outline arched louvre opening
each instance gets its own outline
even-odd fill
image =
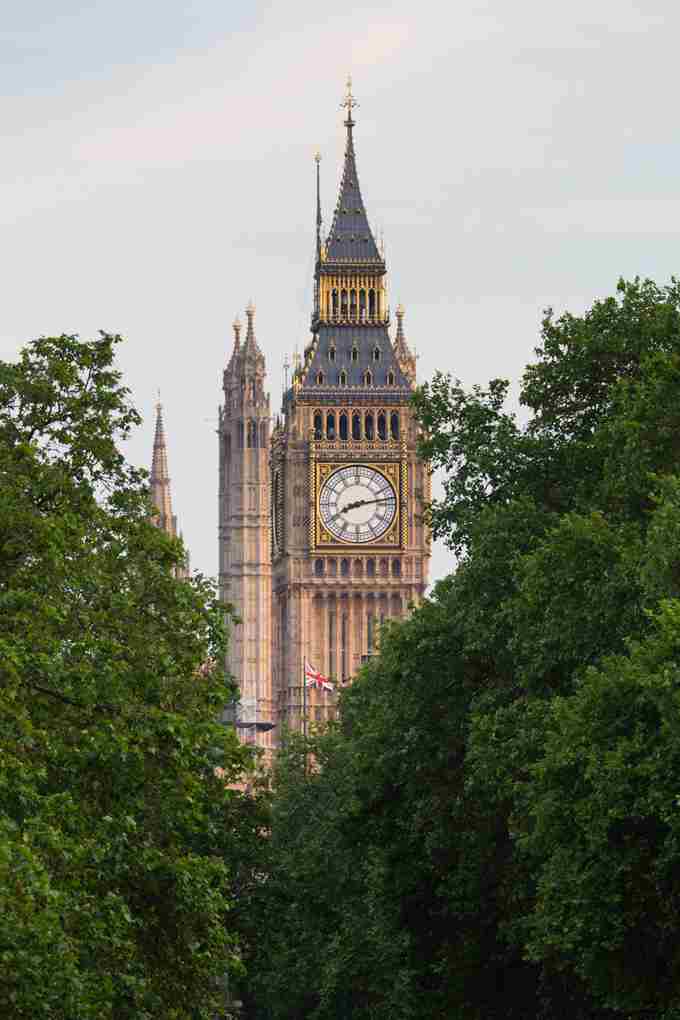
[[[352,436],[353,440],[357,441],[361,440],[362,436],[361,423],[361,419],[359,413],[355,412],[352,417]]]
[[[326,435],[329,440],[335,439],[335,414],[331,412],[327,414],[326,423]]]
[[[365,437],[368,441],[372,441],[374,438],[374,418],[372,413],[368,412],[365,417]]]
[[[339,436],[341,441],[347,441],[348,437],[348,416],[346,412],[341,412],[339,419]]]
[[[397,412],[392,412],[390,417],[391,437],[396,440],[399,439],[399,416]]]
[[[314,415],[314,431],[315,439],[320,441],[323,437],[323,417],[321,412],[317,411]]]
[[[382,410],[378,415],[377,421],[378,437],[381,441],[385,441],[387,438],[387,432],[386,415]]]
[[[341,317],[346,319],[348,311],[348,294],[346,289],[342,289],[341,294]]]

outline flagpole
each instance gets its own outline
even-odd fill
[[[306,745],[307,733],[307,697],[306,693],[307,689],[305,665],[303,659],[303,677],[302,675],[303,683],[303,735]],[[305,763],[306,761],[306,748],[305,750]]]

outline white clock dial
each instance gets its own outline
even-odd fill
[[[394,521],[397,510],[397,502],[394,488],[387,478],[378,471],[365,465],[352,465],[335,470],[324,483],[320,495],[320,518],[326,529],[339,541],[351,543],[364,543],[376,540],[386,532]]]

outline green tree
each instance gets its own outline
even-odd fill
[[[254,1017],[286,1018],[510,1018],[608,1020],[617,1016],[673,1016],[678,1007],[676,893],[678,858],[675,820],[680,764],[675,746],[680,532],[680,285],[634,280],[580,316],[546,314],[534,363],[525,372],[520,395],[529,415],[526,425],[504,408],[509,385],[500,379],[470,392],[441,374],[416,394],[415,405],[424,433],[421,453],[445,473],[443,498],[428,509],[432,527],[458,553],[459,567],[404,624],[390,626],[373,661],[341,697],[341,721],[309,745],[312,771],[303,771],[300,751],[285,761],[274,785],[270,861],[256,910],[263,919],[270,904],[277,924],[264,924],[252,958]]]
[[[149,502],[143,474],[127,465],[118,447],[139,420],[112,360],[119,337],[104,335],[87,344],[70,335],[33,341],[14,364],[0,363],[0,1011],[5,1018],[209,1018],[221,1008],[223,975],[240,969],[237,933],[232,923],[235,875],[246,885],[249,865],[233,842],[249,848],[259,824],[252,805],[228,787],[248,767],[249,759],[232,734],[215,721],[234,693],[221,668],[225,644],[224,611],[207,579],[175,580],[172,568],[183,558],[182,546],[148,523]]]

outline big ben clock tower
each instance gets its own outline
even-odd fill
[[[409,402],[415,383],[415,360],[404,335],[402,307],[398,307],[396,335],[392,339],[386,289],[386,265],[369,225],[359,185],[353,135],[355,102],[349,81],[345,101],[347,139],[340,192],[328,237],[322,242],[317,156],[317,244],[311,338],[283,400],[283,415],[271,436],[272,590],[272,676],[278,726],[301,727],[304,659],[340,683],[354,675],[363,660],[377,649],[382,624],[403,617],[411,604],[419,602],[427,585],[430,539],[420,517],[422,499],[429,499],[429,471],[416,454],[417,432]],[[336,694],[314,690],[307,693],[307,714],[311,722],[323,722],[334,714]]]

